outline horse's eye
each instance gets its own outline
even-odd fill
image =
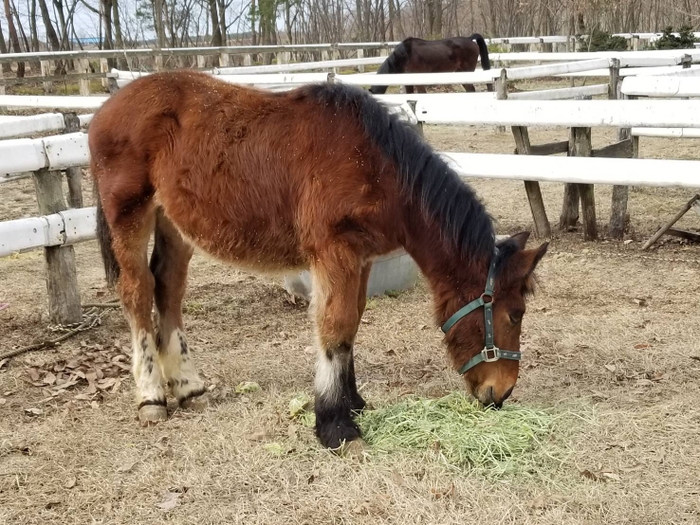
[[[522,314],[518,312],[517,313],[513,313],[509,314],[509,317],[512,324],[515,325],[519,324],[522,320]]]

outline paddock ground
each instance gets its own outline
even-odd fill
[[[581,230],[556,235],[539,269],[540,286],[525,315],[522,373],[511,402],[551,410],[565,421],[541,448],[552,451],[553,459],[506,477],[445,467],[433,453],[381,456],[371,453],[364,463],[339,458],[321,449],[309,429],[287,418],[288,403],[297,393],[312,393],[313,362],[311,325],[304,305],[290,303],[278,281],[240,272],[198,255],[193,260],[185,309],[186,326],[202,374],[216,386],[217,404],[203,413],[175,412],[168,422],[146,430],[136,425],[131,379],[124,365],[129,330],[119,311],[107,312],[102,323],[55,348],[26,354],[0,365],[0,524],[155,523],[365,524],[392,523],[456,524],[471,523],[604,524],[699,523],[700,519],[700,329],[698,324],[700,247],[667,239],[646,253],[640,245],[695,193],[689,190],[641,188],[631,190],[629,242],[583,243]],[[424,282],[395,298],[371,299],[357,339],[357,376],[366,399],[375,406],[396,402],[408,393],[436,397],[462,387],[457,375],[448,370],[439,332],[432,323],[430,299]],[[0,314],[0,351],[49,337],[41,251],[0,259],[0,302],[10,303]],[[513,233],[532,227],[522,182],[475,180],[473,184],[498,223],[498,233]],[[426,136],[440,151],[513,152],[512,137],[489,128],[426,128]],[[113,297],[106,291],[95,242],[75,247],[83,302],[105,302]],[[0,220],[37,215],[32,183],[28,180],[2,185]],[[641,157],[698,158],[697,140],[641,139]],[[76,364],[79,370],[99,369],[102,378],[92,376],[58,393],[53,381]],[[550,220],[556,223],[563,197],[561,184],[542,185]],[[600,229],[609,217],[610,187],[596,187]],[[532,143],[565,138],[565,130],[533,131]],[[234,387],[244,380],[260,384],[260,392],[238,395]],[[593,130],[594,144],[612,142],[612,133]],[[690,214],[680,226],[698,228],[700,217]]]

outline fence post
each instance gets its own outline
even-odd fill
[[[81,78],[79,81],[79,92],[81,96],[86,96],[90,95],[90,78],[84,78],[86,79]],[[84,74],[86,75],[90,73],[90,64],[89,59],[86,58],[78,60],[78,66],[80,74]]]
[[[357,52],[357,58],[359,59],[363,59],[364,57],[364,49],[358,47]],[[365,66],[361,64],[359,65],[358,66],[358,72],[363,73],[365,72]]]
[[[681,60],[682,68],[683,69],[687,69],[691,68],[692,62],[692,56],[688,54],[684,54]]]
[[[49,313],[51,322],[64,325],[77,323],[82,320],[82,314],[75,262],[75,256],[73,246],[57,246],[45,248],[46,274],[49,305]],[[66,209],[62,189],[62,179],[60,171],[50,171],[46,168],[33,173],[39,210],[42,215],[57,213]]]
[[[206,56],[202,55],[197,55],[196,59],[197,63],[197,68],[200,69],[205,69],[206,67]]]
[[[108,73],[110,71],[108,59],[103,58],[99,60],[100,64],[100,72],[104,74]],[[109,83],[106,77],[105,75],[105,77],[101,79],[101,83],[104,89],[109,87]]]
[[[82,169],[79,167],[71,167],[66,169],[66,176],[69,192],[69,208],[83,208],[82,181]],[[68,112],[63,114],[65,125],[65,133],[74,133],[80,131],[80,122],[76,112]]]
[[[534,222],[535,228],[535,235],[539,238],[551,238],[551,227],[546,212],[539,183],[536,181],[525,181],[524,183]],[[518,155],[531,155],[531,146],[527,127],[523,126],[512,126],[512,131],[516,145]]]
[[[507,75],[506,69],[501,69],[499,78],[495,81],[496,95],[497,100],[505,100],[508,98]],[[505,132],[505,126],[497,126],[497,131],[501,133]]]
[[[48,60],[44,60],[40,62],[41,73],[42,77],[47,77],[51,76],[51,67],[52,63]],[[43,86],[44,92],[48,94],[53,93],[53,81],[44,81]]]
[[[155,71],[157,72],[163,70],[164,66],[164,58],[162,54],[158,54],[154,56]]]
[[[230,56],[227,52],[223,52],[220,54],[219,67],[229,67],[230,63],[229,56]]]
[[[251,66],[253,62],[252,59],[252,54],[245,54],[243,57],[243,65],[246,66]]]
[[[414,126],[412,126],[418,133],[421,137],[424,137],[423,122],[419,120],[417,120],[417,124]],[[416,107],[416,101],[414,100],[409,100],[407,102],[413,113],[417,118]]]
[[[583,218],[584,239],[587,241],[593,241],[597,240],[597,225],[595,205],[594,184],[577,184],[580,198]],[[574,127],[571,131],[570,156],[590,157],[592,155],[591,132],[591,128],[582,128]]]
[[[613,185],[612,197],[611,214],[609,224],[609,232],[611,237],[618,240],[623,238],[625,229],[628,219],[627,209],[629,190],[628,186],[620,185]],[[609,99],[617,100],[621,98],[619,69],[620,69],[619,59],[612,59],[610,68]],[[631,135],[631,128],[622,128],[618,130],[618,140],[621,141],[629,139]],[[637,146],[638,141],[633,139],[633,157],[637,156]]]

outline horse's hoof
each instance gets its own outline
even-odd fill
[[[198,395],[192,395],[181,401],[179,403],[180,408],[187,410],[196,411],[203,411],[212,404],[212,399],[210,393],[206,391]]]
[[[367,457],[368,447],[363,439],[359,437],[349,442],[344,442],[340,447],[338,451],[339,455],[343,457],[361,462]]]
[[[167,420],[167,409],[165,406],[157,405],[145,405],[138,409],[138,415],[141,426],[147,427],[158,423],[159,422]]]

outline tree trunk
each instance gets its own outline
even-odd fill
[[[7,54],[8,50],[7,45],[2,30],[2,26],[0,23],[0,54]],[[2,63],[2,73],[7,74],[12,72],[10,63]]]
[[[165,34],[163,18],[163,0],[154,0],[154,24],[156,32],[156,36],[157,44],[158,48],[165,48]]]
[[[217,0],[208,0],[209,6],[210,16],[212,27],[212,34],[211,45],[214,47],[220,47],[222,44],[222,37],[219,20],[218,11]]]
[[[17,53],[21,52],[20,42],[15,28],[9,0],[4,0],[4,7],[8,28],[9,36],[13,51]],[[24,62],[18,62],[17,69],[17,78],[23,78],[25,74],[25,66]]]
[[[219,17],[220,29],[222,44],[224,46],[228,45],[227,31],[226,12],[226,0],[218,0]]]

